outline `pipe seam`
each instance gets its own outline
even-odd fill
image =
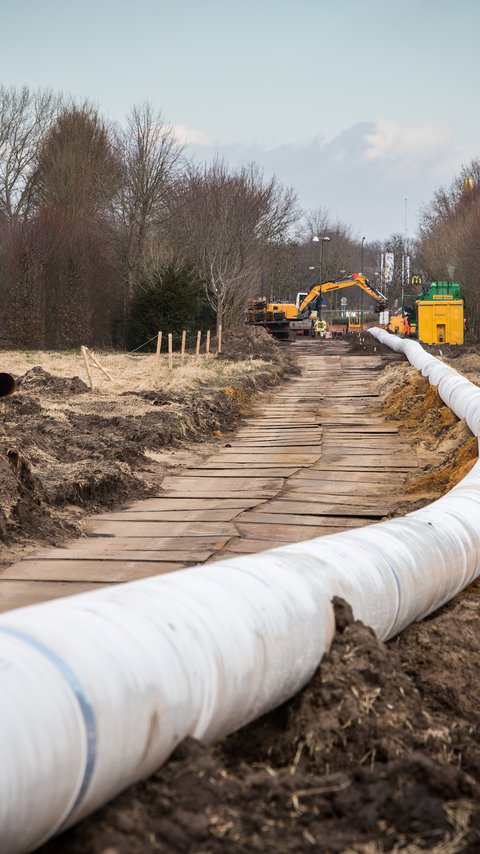
[[[59,832],[82,802],[93,775],[97,756],[97,729],[93,706],[81,681],[69,664],[43,642],[21,630],[6,626],[0,626],[0,632],[11,636],[32,647],[50,661],[61,675],[62,679],[66,682],[77,702],[84,724],[87,749],[86,758],[83,776],[74,801],[65,816],[61,818],[58,825],[53,832]]]

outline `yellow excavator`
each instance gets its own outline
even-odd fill
[[[324,294],[350,287],[357,286],[375,300],[376,306],[375,311],[379,313],[387,307],[386,297],[370,283],[363,274],[354,273],[347,277],[312,286],[308,292],[297,293],[296,303],[268,303],[265,297],[257,297],[248,302],[246,323],[264,327],[275,338],[288,338],[290,332],[306,335],[325,334],[328,326],[334,336],[340,335],[353,328],[359,328],[358,324],[353,324],[347,319],[339,319],[336,323],[331,321],[327,325],[322,318],[322,299]]]
[[[387,307],[387,301],[385,296],[371,284],[363,274],[353,273],[349,277],[312,286],[310,290],[299,304],[298,309],[299,315],[304,315],[309,308],[309,314],[317,305],[317,311],[321,313],[321,300],[324,294],[354,286],[358,286],[372,298],[376,301],[376,312],[384,311]]]

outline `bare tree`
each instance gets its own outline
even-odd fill
[[[24,219],[31,213],[39,150],[44,135],[56,117],[61,103],[61,97],[48,91],[30,91],[27,86],[19,89],[0,86],[0,215],[8,221],[15,219]]]
[[[353,235],[351,227],[338,219],[334,220],[326,208],[320,208],[307,212],[302,230],[299,234],[300,250],[304,258],[303,267],[314,267],[313,275],[310,279],[310,285],[314,281],[318,281],[319,272],[318,243],[312,245],[312,239],[319,237],[328,237],[329,241],[324,248],[322,271],[323,280],[334,279],[360,271],[361,265],[361,243],[358,237]]]
[[[115,203],[115,215],[119,224],[119,234],[124,271],[125,301],[126,306],[147,267],[153,248],[159,241],[159,229],[165,217],[166,198],[181,169],[182,159],[182,148],[175,135],[172,126],[165,122],[161,114],[154,111],[150,104],[145,103],[140,106],[134,106],[128,116],[126,129],[117,134],[117,148],[123,167],[123,183]]]
[[[36,179],[36,196],[40,207],[47,205],[71,219],[87,216],[102,217],[109,215],[111,201],[121,183],[122,176],[121,167],[113,147],[107,127],[94,108],[86,104],[67,107],[61,112],[45,136],[39,149]]]
[[[480,160],[474,160],[469,164],[464,166],[448,189],[441,188],[435,194],[430,204],[424,209],[421,222],[419,246],[419,256],[422,266],[430,280],[455,280],[460,282],[465,299],[466,316],[469,327],[478,337],[480,333],[480,278],[479,274],[480,264]]]
[[[69,346],[94,340],[108,341],[109,328],[114,306],[113,284],[118,275],[113,251],[113,232],[110,217],[111,201],[121,179],[121,170],[105,124],[94,109],[85,104],[79,107],[69,107],[62,111],[45,136],[38,155],[35,224],[38,238],[46,249],[44,297],[45,313],[45,335],[49,346]]]
[[[173,201],[170,226],[173,243],[186,264],[190,264],[204,284],[206,295],[216,314],[217,324],[232,325],[242,316],[246,298],[254,283],[258,289],[262,253],[268,244],[281,242],[297,217],[296,201],[292,191],[283,189],[274,178],[266,181],[254,165],[230,172],[223,161],[217,160],[205,167],[190,165],[183,181],[179,182]]]

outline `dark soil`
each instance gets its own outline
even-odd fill
[[[229,332],[228,337],[222,346],[221,358],[229,360],[242,360],[246,359],[270,361],[281,365],[285,368],[292,366],[288,348],[283,345],[271,336],[265,333],[263,329],[246,327],[235,332]]]
[[[396,353],[389,348],[382,344],[373,336],[367,332],[361,335],[357,334],[353,334],[349,335],[348,339],[350,347],[350,355],[376,355],[381,357],[384,364],[391,363],[397,361],[405,361],[406,357],[402,354]],[[383,368],[380,365],[380,370]]]
[[[425,851],[449,854],[480,851],[480,737],[477,712],[480,701],[480,666],[477,652],[480,623],[478,600],[472,593],[432,618],[407,629],[399,639],[384,646],[368,628],[353,620],[349,606],[336,600],[337,633],[331,649],[308,686],[291,701],[213,747],[205,747],[191,739],[181,745],[157,775],[133,787],[86,821],[41,848],[41,854],[147,854],[155,852],[292,852],[312,850],[326,854],[373,854],[392,851],[413,854]]]
[[[153,493],[167,470],[157,464],[154,474],[147,453],[166,448],[179,448],[217,436],[237,426],[244,411],[248,410],[256,390],[276,384],[298,370],[291,354],[279,346],[262,330],[247,330],[240,335],[230,335],[224,357],[266,361],[252,374],[242,374],[226,388],[200,387],[194,391],[182,391],[166,394],[159,392],[133,392],[112,398],[108,405],[95,399],[81,379],[54,376],[38,366],[16,379],[17,392],[0,400],[0,475],[2,482],[0,501],[0,543],[57,543],[79,532],[79,522],[84,514],[118,506],[124,503]]]

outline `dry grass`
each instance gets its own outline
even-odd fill
[[[259,359],[234,362],[218,359],[212,354],[208,359],[202,354],[197,362],[194,356],[186,355],[184,365],[180,367],[180,354],[174,354],[172,372],[168,366],[168,357],[162,353],[158,363],[154,354],[133,354],[114,352],[94,352],[100,364],[112,375],[112,382],[92,363],[91,372],[95,394],[115,395],[130,392],[158,390],[167,392],[192,389],[199,385],[218,386],[228,386],[237,376],[254,375],[267,364]],[[88,385],[88,378],[80,351],[9,351],[0,352],[0,370],[19,376],[37,365],[55,376],[70,377],[78,376]]]

